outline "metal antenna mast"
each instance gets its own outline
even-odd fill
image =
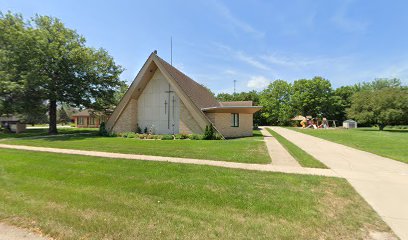
[[[233,80],[234,84],[234,94],[236,94],[236,84],[237,80]]]

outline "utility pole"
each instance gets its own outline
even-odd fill
[[[236,93],[236,84],[237,80],[233,80],[234,84],[234,96]]]

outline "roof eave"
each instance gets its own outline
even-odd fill
[[[209,113],[243,113],[252,114],[258,111],[263,107],[261,106],[222,106],[220,107],[214,107],[204,108],[200,109],[204,112]]]

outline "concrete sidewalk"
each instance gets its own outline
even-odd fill
[[[281,127],[270,127],[275,131],[304,150],[329,167],[342,177],[346,178],[357,191],[374,209],[401,239],[408,239],[408,164],[400,162],[387,158],[332,142]]]
[[[260,127],[262,135],[264,136],[264,140],[268,150],[268,152],[271,158],[271,163],[272,165],[281,166],[302,167],[301,166],[285,148],[278,142],[276,138],[275,138],[269,133],[265,127]]]
[[[0,144],[0,148],[45,152],[68,154],[91,156],[97,157],[112,158],[125,159],[138,160],[153,161],[177,163],[190,164],[214,166],[227,168],[251,170],[273,172],[289,173],[296,174],[315,175],[333,177],[338,177],[338,174],[329,169],[305,168],[301,167],[279,166],[268,164],[254,164],[230,162],[210,160],[169,157],[155,156],[146,155],[128,154],[81,150],[69,149],[51,148],[14,145]]]

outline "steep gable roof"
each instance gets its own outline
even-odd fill
[[[216,107],[221,105],[215,98],[211,92],[203,86],[192,79],[177,69],[161,58],[156,55],[157,59],[161,62],[166,71],[172,76],[175,81],[186,95],[190,98],[193,103],[200,109],[211,107]]]
[[[212,112],[223,112],[227,113],[231,112],[238,113],[253,113],[257,111],[262,107],[258,106],[252,106],[252,101],[232,102],[218,102],[212,93],[205,87],[196,82],[186,75],[158,56],[155,50],[149,57],[137,75],[127,91],[113,112],[107,123],[106,127],[110,131],[114,128],[116,124],[132,99],[137,99],[143,91],[144,88],[155,72],[157,70],[161,71],[173,87],[183,103],[202,130],[212,122],[205,113]],[[215,130],[219,132],[215,125],[214,126]]]
[[[160,70],[163,74],[175,88],[175,91],[178,92],[180,98],[187,108],[192,114],[194,119],[196,120],[200,127],[204,129],[210,122],[209,120],[202,110],[203,108],[220,106],[218,102],[212,94],[207,89],[196,82],[172,66],[164,60],[157,56],[157,52],[155,51],[150,55],[125,94],[113,112],[107,123],[107,129],[112,130],[126,108],[131,99],[137,99],[140,95],[147,83],[151,78],[156,70]]]

